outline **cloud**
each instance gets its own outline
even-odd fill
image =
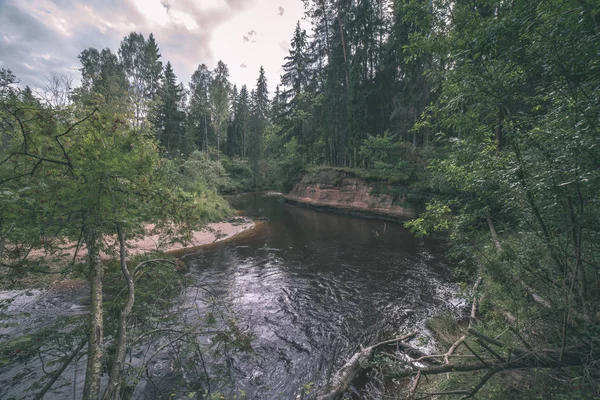
[[[303,2],[295,0],[148,0],[0,0],[0,68],[11,69],[20,80],[22,86],[43,87],[51,72],[72,76],[74,85],[78,85],[80,78],[78,54],[90,47],[98,49],[108,48],[116,53],[122,39],[133,31],[140,32],[146,37],[153,32],[164,62],[171,62],[179,80],[186,83],[198,65],[204,63],[212,70],[219,58],[229,65],[232,82],[254,86],[259,66],[264,65],[271,87],[279,80],[279,70],[284,57],[288,55],[288,38],[292,34],[297,20],[301,19],[304,12]],[[255,31],[257,22],[261,23],[259,32]],[[273,9],[280,5],[279,14]]]
[[[211,43],[213,33],[219,26],[253,4],[257,0],[227,0],[219,7],[204,7],[195,0],[180,0],[176,2],[169,0],[132,0],[97,2],[93,0],[0,0],[0,52],[3,61],[2,68],[11,69],[24,85],[44,87],[46,77],[52,72],[73,76],[76,84],[80,80],[78,54],[88,47],[110,48],[113,52],[117,52],[120,41],[132,31],[141,32],[146,38],[151,32],[155,36],[164,60],[171,61],[180,80],[187,81],[199,63],[215,64]],[[254,40],[255,32],[249,39]]]
[[[279,6],[278,9],[278,14],[276,15],[280,16],[283,16],[285,12],[285,9],[281,6]]]
[[[236,10],[244,10],[250,7],[254,1],[252,0],[225,0],[225,2],[231,9]]]

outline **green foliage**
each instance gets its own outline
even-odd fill
[[[590,54],[600,48],[596,10],[589,2],[549,1],[494,3],[483,1],[468,4],[456,3],[449,23],[443,2],[433,2],[433,24],[440,27],[434,34],[417,34],[411,51],[433,51],[451,67],[429,72],[440,84],[440,99],[430,106],[422,122],[415,129],[430,129],[437,125],[439,142],[444,148],[431,163],[432,182],[436,185],[439,198],[431,202],[422,217],[407,224],[415,231],[422,234],[440,230],[450,232],[453,259],[461,271],[470,270],[483,277],[485,296],[480,308],[482,323],[477,327],[493,337],[507,331],[506,314],[513,316],[509,326],[524,336],[534,350],[553,348],[560,352],[569,346],[596,346],[600,333],[594,326],[600,303],[596,288],[598,276],[594,261],[598,256],[597,237],[599,208],[596,200],[598,191],[598,103],[588,94],[597,92],[600,85],[597,60],[592,60]],[[568,394],[568,388],[551,385],[538,391],[516,382],[511,385],[492,385],[482,390],[482,395],[501,399],[513,390],[521,397]],[[598,394],[600,387],[577,367],[566,372],[588,389]],[[533,381],[550,382],[536,373],[524,375]],[[584,368],[597,374],[597,366],[587,363]],[[507,374],[505,382],[515,377]]]
[[[265,186],[275,188],[284,192],[288,192],[299,179],[303,169],[298,141],[294,138],[288,141],[278,134],[276,127],[268,130],[265,136],[265,149],[266,159],[263,165],[264,170],[263,174],[265,183]]]
[[[186,286],[185,270],[183,266],[174,260],[170,262],[162,261],[153,262],[145,266],[135,274],[135,294],[136,300],[132,313],[135,324],[135,330],[131,336],[132,341],[138,335],[162,325],[166,326],[179,320],[178,316],[172,315],[167,311],[173,307],[176,296],[180,295],[182,287]],[[106,298],[104,302],[105,312],[105,331],[111,337],[116,334],[121,310],[127,299],[127,289],[122,277],[119,264],[115,259],[106,264],[105,289]],[[143,261],[153,260],[147,256],[135,256],[130,259],[128,264],[132,270]]]
[[[157,91],[158,100],[155,106],[155,113],[153,117],[154,128],[156,129],[158,138],[165,149],[168,156],[172,157],[182,153],[189,153],[186,143],[185,130],[186,130],[185,123],[186,117],[185,113],[182,109],[182,105],[184,100],[184,90],[183,85],[177,83],[177,79],[170,62],[167,62],[164,71],[163,84]]]
[[[425,212],[418,218],[412,220],[405,223],[405,226],[410,229],[416,236],[421,237],[437,232],[448,232],[451,228],[453,218],[452,220],[451,210],[449,206],[440,202],[431,201],[427,204]]]
[[[219,60],[218,64],[213,73],[209,88],[210,98],[210,106],[211,120],[213,124],[213,128],[217,136],[216,140],[217,150],[217,155],[219,155],[224,125],[229,115],[229,110],[231,91],[231,85],[229,81],[229,70],[225,63]]]
[[[223,166],[229,177],[228,185],[227,185],[222,188],[223,193],[237,193],[255,190],[253,175],[250,165],[247,159],[243,159],[236,157],[231,158],[227,157],[222,157],[221,160]]]
[[[360,156],[364,159],[365,166],[370,169],[373,178],[385,179],[392,184],[407,184],[415,179],[416,168],[419,161],[418,151],[406,142],[395,140],[387,131],[384,135],[379,137],[371,136],[364,140],[359,152]]]
[[[18,263],[33,249],[45,248],[47,252],[61,252],[61,245],[67,240],[87,247],[86,265],[82,272],[91,282],[92,302],[89,321],[89,359],[96,358],[96,362],[87,366],[85,391],[92,397],[97,395],[102,367],[100,360],[104,352],[101,333],[104,329],[103,319],[107,319],[106,334],[111,330],[110,322],[124,301],[107,305],[108,314],[103,315],[103,308],[94,300],[101,296],[105,269],[99,259],[100,252],[112,255],[119,254],[114,241],[106,240],[117,233],[127,241],[146,234],[146,227],[150,224],[167,239],[183,241],[208,221],[219,219],[229,214],[229,207],[215,192],[224,174],[221,166],[195,154],[187,160],[161,160],[152,125],[142,123],[140,103],[128,104],[126,98],[99,91],[92,84],[81,89],[72,103],[60,108],[34,104],[30,95],[12,87],[14,80],[3,72],[3,84],[0,88],[1,116],[0,179],[0,254],[3,266],[20,270],[28,265]],[[152,299],[155,308],[166,291],[179,289],[179,283],[170,286],[168,271],[157,267],[150,283],[156,285],[148,290],[141,284],[134,310],[138,318],[159,319],[147,307]],[[137,67],[139,52],[135,52],[136,61],[126,66],[130,84],[140,76]],[[170,80],[163,88],[163,105],[168,87],[174,88],[174,76],[167,67],[167,74]],[[74,258],[68,253],[63,255],[62,266]],[[139,35],[131,35],[131,43],[141,43]],[[128,93],[135,96],[136,87]],[[168,296],[163,305],[169,305]],[[113,279],[109,272],[107,279]]]
[[[230,185],[229,179],[221,161],[214,161],[210,159],[204,154],[199,151],[195,151],[186,158],[178,158],[173,160],[163,159],[161,162],[166,174],[166,179],[173,188],[180,188],[187,192],[200,195],[221,190],[221,189]]]

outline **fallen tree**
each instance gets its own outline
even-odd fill
[[[587,346],[574,347],[566,350],[558,349],[533,349],[511,348],[498,340],[487,336],[469,327],[468,337],[482,349],[479,353],[466,341],[467,337],[459,342],[472,352],[472,356],[456,355],[449,352],[442,354],[428,355],[401,341],[414,337],[416,332],[403,337],[381,342],[363,349],[352,356],[349,360],[315,396],[316,400],[331,400],[341,398],[352,382],[365,367],[366,363],[378,348],[390,344],[397,344],[399,349],[407,356],[405,359],[385,353],[384,356],[392,356],[394,360],[402,365],[404,372],[396,375],[397,378],[408,378],[415,377],[410,390],[409,398],[414,398],[422,376],[455,373],[486,371],[477,384],[468,389],[464,389],[432,393],[421,393],[426,397],[448,395],[463,395],[463,399],[473,398],[486,383],[495,375],[504,371],[541,368],[552,369],[582,367],[600,358],[600,350]],[[468,358],[468,362],[457,362]]]

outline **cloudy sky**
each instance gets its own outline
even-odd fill
[[[74,75],[74,82],[79,83],[78,60],[77,55],[87,47],[108,48],[116,52],[123,37],[133,30],[148,36],[152,31],[160,48],[163,62],[171,61],[179,80],[187,84],[198,64],[205,63],[212,70],[220,58],[228,65],[233,83],[254,86],[261,65],[265,66],[271,94],[279,80],[283,59],[287,54],[290,40],[296,23],[303,15],[302,0],[0,0],[0,68],[10,69],[21,80],[21,84],[42,88],[47,76],[52,72]]]

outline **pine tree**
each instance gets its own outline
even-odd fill
[[[276,87],[271,105],[271,121],[275,123],[279,123],[281,119],[283,110],[282,110],[284,102],[282,98],[282,94],[279,83]]]
[[[236,125],[239,127],[242,144],[241,149],[241,155],[244,159],[247,155],[248,149],[248,134],[250,122],[250,111],[251,101],[246,85],[243,85],[240,91],[238,98],[236,114]]]
[[[299,21],[298,20],[295,30],[294,35],[291,41],[291,50],[289,50],[289,55],[285,57],[286,62],[283,66],[284,74],[281,78],[281,83],[288,88],[283,95],[286,101],[292,101],[298,97],[307,84],[307,57],[305,53],[307,42],[307,35],[305,30],[301,29]]]
[[[268,118],[269,112],[269,104],[268,91],[267,80],[264,69],[261,65],[259,72],[259,76],[257,80],[256,88],[255,93],[255,113],[256,117],[260,119],[264,122],[266,122]]]
[[[305,30],[301,29],[299,21],[295,29],[294,35],[291,41],[291,49],[288,56],[285,58],[286,62],[283,66],[284,74],[281,78],[281,83],[286,88],[281,94],[282,105],[281,116],[285,117],[283,121],[283,127],[286,133],[298,139],[303,148],[307,148],[304,136],[304,129],[307,105],[303,97],[303,93],[308,85],[308,57],[306,53],[307,45],[307,35]]]
[[[227,134],[226,153],[229,157],[233,157],[238,150],[240,145],[239,142],[238,132],[236,120],[237,120],[238,98],[238,90],[236,85],[234,85],[231,96],[231,105],[229,117],[227,127]]]

